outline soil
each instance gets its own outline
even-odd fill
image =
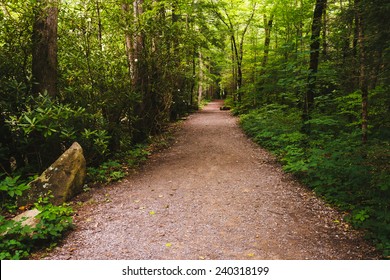
[[[377,259],[378,255],[373,246],[364,240],[362,233],[353,230],[343,220],[342,214],[332,208],[284,172],[272,156],[245,136],[237,124],[237,119],[227,111],[220,111],[221,101],[214,101],[198,113],[191,115],[181,126],[175,137],[175,143],[169,148],[152,156],[142,168],[119,183],[92,191],[89,199],[78,209],[75,218],[75,229],[65,238],[63,243],[46,255],[45,259],[156,259],[193,259],[297,259]]]

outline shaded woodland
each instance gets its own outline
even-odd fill
[[[117,180],[126,175],[122,165],[133,165],[148,156],[147,146],[153,137],[164,132],[170,123],[197,109],[204,99],[221,98],[239,116],[242,127],[255,141],[275,154],[289,172],[346,214],[346,219],[354,226],[364,230],[386,257],[390,255],[390,107],[389,80],[390,44],[389,2],[382,0],[245,0],[139,0],[103,1],[42,0],[38,1],[0,1],[0,196],[3,216],[8,216],[17,211],[16,197],[21,196],[31,178],[43,171],[68,147],[76,140],[83,147],[87,161],[91,181]],[[24,258],[35,245],[18,251],[19,238],[7,239],[1,234],[5,254],[0,258]],[[70,216],[67,206],[55,210],[56,215]],[[57,237],[64,228],[58,228],[41,238]],[[1,216],[1,231],[8,227],[5,217]]]

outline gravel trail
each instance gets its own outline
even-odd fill
[[[231,116],[229,112],[219,110],[220,101],[213,101],[200,112],[190,116],[176,134],[176,142],[168,149],[153,155],[139,172],[114,185],[92,191],[91,198],[78,209],[75,219],[76,228],[67,236],[62,244],[47,255],[45,259],[193,259],[377,259],[374,248],[364,241],[360,233],[352,230],[342,220],[342,215],[327,205],[283,172],[271,155],[256,145],[245,136],[237,124],[237,119]]]

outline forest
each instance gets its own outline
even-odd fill
[[[345,213],[345,219],[356,228],[362,229],[386,258],[390,255],[390,21],[390,3],[384,0],[112,0],[50,0],[2,1],[0,8],[0,231],[8,233],[0,235],[1,259],[26,258],[32,250],[47,240],[55,242],[67,228],[72,210],[67,205],[53,206],[43,200],[39,202],[46,210],[46,225],[30,240],[28,231],[6,219],[21,210],[16,201],[28,187],[28,182],[43,171],[76,140],[83,147],[87,162],[89,181],[118,180],[126,175],[123,165],[132,165],[148,156],[147,146],[155,136],[165,132],[169,124],[198,109],[204,100],[223,99],[232,112],[239,117],[241,127],[256,142],[273,153],[283,165],[284,170],[313,190],[330,204]]]

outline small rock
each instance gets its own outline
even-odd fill
[[[41,212],[37,209],[32,209],[27,211],[26,211],[21,214],[17,216],[12,219],[13,220],[16,222],[21,222],[21,225],[24,226],[29,226],[34,229],[39,222],[39,219],[35,217]]]

